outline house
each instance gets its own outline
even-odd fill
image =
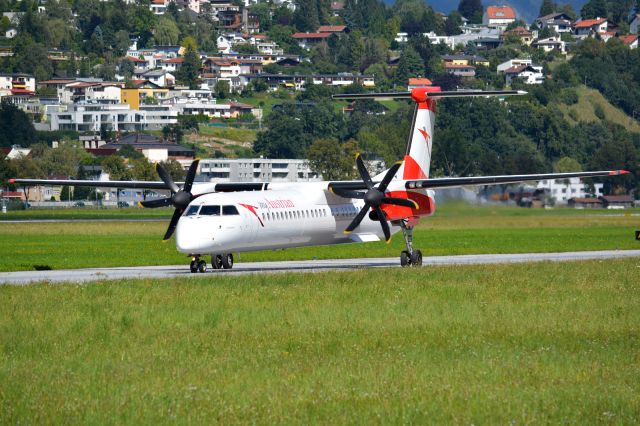
[[[141,153],[151,161],[156,162],[165,161],[169,159],[181,160],[182,159],[193,159],[195,156],[195,150],[181,146],[177,144],[161,140],[154,136],[141,133],[131,133],[117,139],[116,141],[105,144],[100,147],[102,149],[114,149],[119,150],[127,145],[131,146],[137,151]]]
[[[589,186],[585,185],[580,178],[570,178],[568,179],[543,180],[538,182],[537,187],[539,189],[544,189],[549,195],[555,199],[557,203],[568,203],[570,199],[583,199],[589,197],[589,196],[596,197],[603,195],[603,183],[597,183],[593,184],[594,193],[590,193],[590,189]],[[594,200],[598,198],[588,198]]]
[[[312,46],[324,41],[327,41],[329,37],[333,35],[333,33],[327,32],[299,32],[292,35],[292,38],[298,42],[299,46],[305,49],[310,49]]]
[[[640,13],[637,13],[632,20],[630,24],[630,32],[633,34],[639,34],[640,20]]]
[[[490,50],[495,49],[499,47],[503,44],[503,40],[499,38],[480,38],[473,40],[473,42],[478,50]]]
[[[567,14],[563,13],[554,13],[539,17],[535,21],[536,25],[541,29],[548,28],[552,30],[558,34],[567,33],[571,33],[572,29],[572,20]]]
[[[218,158],[216,159],[202,159],[199,164],[200,169],[198,175],[202,179],[206,179],[206,181],[225,182],[285,182],[308,181],[318,181],[322,179],[317,173],[311,170],[308,160],[300,159],[265,159],[261,158],[239,159]]]
[[[419,87],[430,86],[432,85],[432,81],[430,79],[426,78],[409,78],[408,83],[408,91],[412,91],[414,89]]]
[[[156,15],[162,15],[166,12],[166,8],[169,1],[170,0],[151,0],[150,4],[149,5],[149,9]]]
[[[490,65],[490,62],[486,59],[482,57],[474,55],[442,55],[443,62],[446,64],[448,63],[458,65],[479,65],[487,67]]]
[[[559,36],[555,36],[547,38],[537,40],[532,43],[532,47],[535,47],[541,49],[546,52],[550,52],[554,50],[558,51],[562,53],[566,53],[566,42],[562,41]]]
[[[160,87],[171,87],[175,86],[175,76],[167,71],[160,69],[148,71],[142,74],[143,78],[155,84]]]
[[[518,59],[520,58],[515,58],[500,64],[497,67],[497,73],[500,73],[506,71],[506,70],[515,66],[526,65],[532,65],[532,61],[530,58]]]
[[[444,63],[446,73],[455,75],[461,77],[475,77],[476,71],[475,67],[470,65],[463,65],[451,63]]]
[[[155,99],[151,103],[156,103],[167,97],[169,92],[168,88],[162,88],[153,84],[147,84],[134,88],[125,88],[121,89],[121,102],[128,105],[132,110],[139,110],[141,105],[147,104],[147,99]]]
[[[344,9],[344,2],[342,1],[332,1],[330,5],[330,10],[333,16],[338,18]]]
[[[184,57],[177,57],[175,58],[171,58],[161,59],[160,61],[160,65],[161,69],[165,70],[165,71],[173,73],[178,71],[181,67],[184,61]]]
[[[448,36],[439,36],[434,32],[427,33],[423,33],[423,36],[427,37],[431,44],[441,44],[446,46],[453,51],[455,48],[455,38]]]
[[[511,86],[513,79],[516,78],[522,79],[524,83],[529,85],[534,84],[542,84],[544,81],[544,76],[541,66],[523,65],[519,65],[510,68],[504,71],[506,78],[506,85]]]
[[[25,93],[34,94],[36,90],[35,77],[29,74],[17,73],[6,74],[4,73],[0,73],[0,90],[3,89],[12,93]]]
[[[528,46],[532,44],[534,37],[533,33],[527,29],[521,26],[520,26],[513,29],[506,31],[501,35],[503,39],[510,37],[518,38],[521,44]]]
[[[504,30],[512,23],[516,21],[516,15],[514,9],[508,6],[488,6],[483,16],[483,24],[491,28],[496,28]]]
[[[631,49],[635,49],[638,48],[639,42],[639,36],[637,35],[620,35],[622,36],[617,37]]]
[[[321,33],[342,34],[351,32],[350,31],[350,29],[345,25],[323,25],[318,28],[317,33]]]
[[[603,208],[603,202],[598,198],[574,197],[567,200],[568,206],[573,207],[578,209],[593,208]]]
[[[606,33],[608,29],[608,20],[605,18],[598,18],[594,19],[588,19],[579,21],[574,24],[574,35],[577,37],[582,38],[594,36],[595,34],[599,34]]]
[[[602,196],[598,197],[603,203],[603,207],[609,209],[616,209],[629,208],[634,207],[634,200],[632,196],[626,195],[610,195],[606,196]]]

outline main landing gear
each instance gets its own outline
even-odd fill
[[[406,244],[407,250],[401,252],[400,261],[402,267],[413,266],[422,266],[422,252],[419,250],[414,250],[412,242],[413,234],[413,226],[407,226],[407,221],[402,221],[400,224]]]
[[[234,262],[233,254],[229,253],[225,254],[217,254],[211,256],[211,265],[212,269],[232,269]],[[202,260],[199,255],[194,255],[190,264],[190,269],[191,273],[202,273],[206,272],[207,268],[206,261]]]

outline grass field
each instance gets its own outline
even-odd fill
[[[421,249],[426,256],[432,255],[574,251],[609,249],[638,249],[640,245],[634,238],[634,229],[640,229],[640,217],[627,213],[565,209],[545,210],[508,207],[480,207],[452,203],[443,205],[436,215],[423,221],[414,234],[414,246]],[[166,229],[171,209],[154,209],[151,218],[167,218],[166,222],[26,223],[0,223],[0,271],[94,267],[176,264],[187,264],[186,257],[176,252],[174,242],[162,243],[161,238]],[[397,256],[404,247],[402,235],[395,235],[391,244],[375,243],[293,249],[240,254],[240,261],[292,260],[365,257],[384,257]],[[60,219],[72,214],[68,210],[54,214]],[[141,214],[151,211],[130,209],[130,215]],[[112,211],[106,217],[119,217],[119,211]],[[17,217],[29,215],[33,212],[18,212]]]
[[[640,301],[639,258],[618,261],[408,269],[266,276],[208,277],[167,281],[124,281],[77,285],[0,287],[0,424],[65,423],[138,423],[379,424],[637,424],[640,420]]]

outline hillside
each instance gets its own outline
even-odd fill
[[[599,91],[582,86],[575,89],[579,96],[579,100],[576,104],[569,106],[562,104],[559,105],[560,110],[564,113],[566,119],[573,124],[580,121],[591,122],[596,122],[601,120],[596,116],[596,111],[599,107],[603,113],[606,120],[613,123],[621,125],[631,132],[640,133],[640,123],[636,120],[634,120],[617,107],[613,106]]]

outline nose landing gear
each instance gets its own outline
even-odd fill
[[[206,272],[207,266],[206,268],[206,263],[205,261],[200,259],[199,256],[194,256],[190,264],[190,271],[191,273],[195,273],[197,272],[202,273]]]
[[[400,225],[402,230],[406,245],[407,250],[401,252],[400,263],[402,267],[413,266],[417,267],[422,265],[423,256],[421,250],[414,250],[412,242],[413,234],[413,226],[407,226],[406,221],[401,221]]]

